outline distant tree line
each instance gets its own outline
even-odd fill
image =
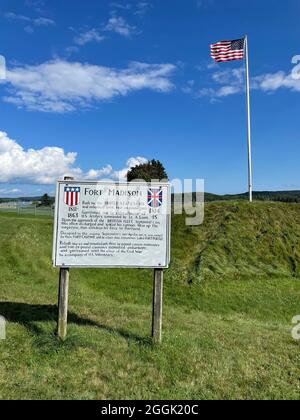
[[[287,203],[300,203],[300,191],[292,191],[288,192],[282,191],[284,192],[256,192],[253,194],[254,200],[261,201],[271,201]],[[0,203],[15,201],[22,201],[26,202],[30,201],[40,205],[48,207],[54,204],[55,198],[45,195],[42,197],[34,197],[8,198],[0,198]],[[205,202],[224,201],[233,201],[248,200],[248,193],[233,195],[218,195],[209,193],[205,193]],[[193,201],[196,202],[196,195],[197,194],[193,193]],[[143,179],[142,177],[137,179]],[[159,177],[154,179],[160,179]]]
[[[31,202],[36,205],[39,206],[46,207],[50,207],[54,204],[55,200],[55,197],[51,197],[47,194],[45,194],[41,197],[28,197],[8,198],[0,198],[0,203],[5,203],[14,201],[27,202]]]
[[[300,191],[279,191],[271,192],[265,191],[263,192],[254,192],[253,195],[254,200],[261,201],[270,201],[290,203],[300,203]],[[239,194],[235,195],[218,195],[206,193],[205,196],[205,201],[209,202],[210,201],[229,201],[244,200],[248,200],[248,193]]]

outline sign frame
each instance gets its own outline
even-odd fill
[[[160,269],[165,269],[169,268],[171,257],[171,184],[168,182],[135,182],[137,181],[129,182],[99,181],[69,180],[58,180],[56,186],[56,194],[55,207],[54,222],[53,239],[52,258],[53,268],[72,268],[85,269],[89,268],[96,269]],[[60,188],[66,186],[81,186],[83,185],[87,186],[108,187],[116,187],[141,186],[149,188],[154,188],[163,187],[167,188],[167,201],[166,228],[165,232],[166,242],[166,265],[101,265],[73,265],[75,264],[61,265],[57,264],[58,227],[60,204],[61,206],[60,197]]]

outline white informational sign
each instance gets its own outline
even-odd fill
[[[53,266],[58,267],[92,267],[96,268],[107,267],[164,268],[168,267],[170,259],[171,192],[169,183],[148,184],[144,182],[117,184],[110,182],[93,182],[59,181],[57,186],[53,251]]]

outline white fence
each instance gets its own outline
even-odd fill
[[[45,216],[49,216],[53,217],[54,215],[54,207],[48,207],[38,206],[33,204],[29,204],[16,202],[8,202],[6,203],[0,203],[0,213],[15,213],[19,215]]]

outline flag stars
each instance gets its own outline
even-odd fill
[[[80,188],[78,187],[65,187],[65,192],[74,192],[72,193],[76,192],[78,193],[80,192]]]

